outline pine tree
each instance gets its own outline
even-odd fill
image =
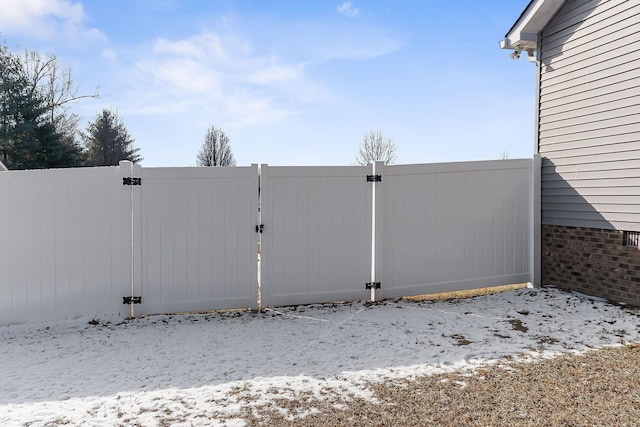
[[[58,92],[55,88],[55,74],[46,74],[50,67],[56,67],[55,57],[50,57],[43,63],[37,53],[27,52],[24,57],[12,53],[5,44],[0,46],[0,158],[5,165],[11,169],[28,169],[81,166],[83,162],[82,149],[74,139],[66,137],[62,132],[57,130],[54,122],[50,121],[54,106],[48,101],[47,97]],[[58,108],[66,103],[68,99],[60,95],[56,100]],[[47,77],[46,84],[54,88],[48,92],[41,90]],[[67,81],[70,86],[72,82],[69,72]],[[44,66],[39,68],[33,68],[34,64]],[[36,59],[41,62],[30,62]],[[63,117],[60,112],[57,117]]]
[[[138,164],[143,158],[137,153],[141,150],[133,146],[134,140],[128,132],[124,124],[118,116],[117,112],[113,112],[107,109],[103,109],[101,113],[97,114],[93,122],[88,125],[87,132],[84,136],[87,152],[87,161],[90,166],[117,166],[121,160],[128,160]]]

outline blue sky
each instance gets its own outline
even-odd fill
[[[221,0],[0,0],[0,36],[11,46],[56,54],[61,65],[71,67],[81,93],[90,93],[99,86],[100,99],[83,100],[72,107],[83,119],[83,128],[102,108],[116,109],[144,156],[143,166],[193,166],[208,126],[221,127],[229,137],[238,165],[265,163],[273,165],[352,165],[364,133],[379,130],[396,142],[399,163],[419,163],[497,159],[506,151],[510,158],[530,157],[533,153],[535,65],[523,59],[515,61],[497,45],[527,4],[528,0],[387,1]]]

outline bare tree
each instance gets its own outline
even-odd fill
[[[78,116],[68,111],[69,103],[84,98],[98,95],[78,95],[74,86],[70,68],[60,72],[56,57],[52,55],[44,57],[37,52],[26,50],[22,53],[14,53],[5,43],[0,45],[0,156],[7,165],[13,169],[34,168],[67,167],[80,166],[83,162],[83,155],[78,136]]]
[[[369,133],[365,134],[356,156],[356,163],[363,166],[376,161],[382,161],[386,164],[393,164],[397,159],[395,143],[389,138],[382,135],[380,131],[370,131]]]
[[[26,50],[19,56],[19,60],[22,64],[33,95],[44,101],[44,107],[49,122],[53,125],[56,132],[60,133],[67,142],[77,144],[79,135],[78,127],[80,119],[77,115],[69,112],[69,104],[87,98],[99,98],[97,87],[92,94],[78,94],[79,87],[74,84],[71,68],[60,68],[55,55],[49,54],[43,56],[37,51]]]
[[[230,146],[229,139],[222,129],[216,128],[212,126],[207,131],[205,139],[197,156],[196,165],[205,167],[214,166],[220,166],[224,167],[231,166],[235,166],[236,162],[232,153]]]

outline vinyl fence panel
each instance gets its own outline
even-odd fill
[[[477,288],[487,286],[526,282],[531,281],[532,164],[532,160],[500,160],[500,161],[382,166],[382,182],[378,184],[376,195],[378,228],[378,277],[382,282],[382,295],[386,297],[401,296]]]
[[[348,167],[275,167],[261,165],[261,212],[264,231],[261,236],[262,276],[261,296],[263,306],[326,302],[367,298],[365,283],[369,281],[371,260],[371,184],[366,182],[366,175],[371,172],[369,167],[352,166]]]
[[[122,296],[128,295],[130,263],[129,190],[122,185],[123,170],[119,167],[16,171],[3,172],[0,176],[0,237],[0,324],[18,323],[37,320],[52,320],[109,313],[124,316],[127,308],[122,306]]]
[[[330,302],[369,298],[373,294],[364,288],[367,282],[382,282],[375,299],[532,281],[539,273],[539,173],[540,159],[523,160],[386,166],[378,162],[374,168],[382,182],[367,181],[374,167],[294,167],[172,168],[144,168],[124,161],[117,167],[2,172],[0,182],[0,324],[110,314],[127,317],[132,307],[121,302],[123,297],[140,296],[143,303],[134,305],[135,315],[257,307],[259,297],[263,306]],[[141,177],[141,185],[123,185],[123,177]],[[258,241],[261,245],[261,274],[258,278]],[[375,246],[371,233],[375,215]],[[376,262],[372,278],[372,252]],[[261,235],[255,230],[260,224],[264,227]]]
[[[258,222],[258,167],[168,168],[142,168],[141,233],[141,270],[142,304],[136,308],[136,313],[142,314],[208,310],[257,306],[257,234],[254,229]]]

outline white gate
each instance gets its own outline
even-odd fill
[[[382,182],[376,183],[377,261],[377,277],[382,282],[379,296],[392,297],[468,289],[532,281],[532,245],[534,168],[531,160],[493,161],[433,164],[377,166],[376,173],[382,174]]]
[[[364,284],[369,280],[371,260],[371,187],[365,179],[370,167],[351,166],[343,167],[272,167],[261,165],[261,222],[264,226],[262,237],[262,279],[261,286],[262,306],[281,305],[361,299],[368,297]]]
[[[257,306],[257,248],[258,238],[254,228],[258,222],[258,166],[221,168],[142,168],[140,228],[140,276],[142,304],[136,307],[136,314],[196,311]]]

